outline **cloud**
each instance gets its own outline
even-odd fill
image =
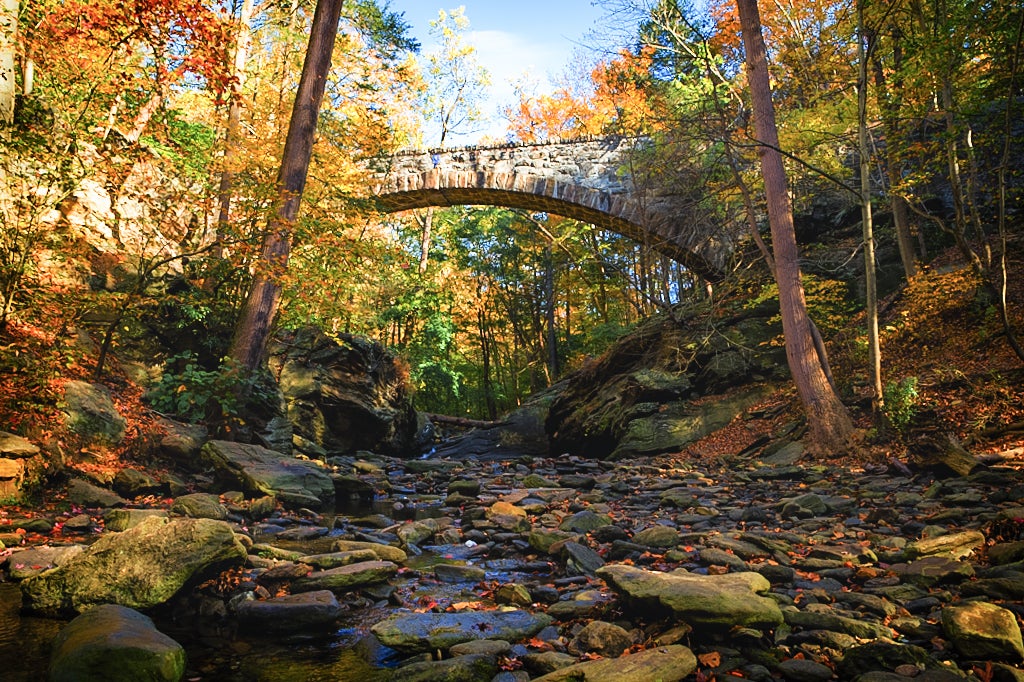
[[[496,117],[497,108],[515,101],[514,84],[526,75],[541,82],[547,82],[549,76],[557,75],[568,61],[569,54],[565,45],[552,45],[532,40],[522,35],[496,30],[469,31],[466,40],[476,48],[479,62],[487,69],[491,77],[491,101],[484,110]]]

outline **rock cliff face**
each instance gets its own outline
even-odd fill
[[[293,441],[297,449],[311,455],[369,450],[388,455],[411,456],[418,454],[431,435],[414,410],[407,375],[397,357],[379,345],[363,338],[345,335],[336,341],[315,329],[303,329],[278,339],[271,349],[268,366],[278,382],[284,398],[286,413],[294,434]]]
[[[612,347],[607,353],[570,378],[551,406],[546,422],[552,452],[599,458],[615,458],[675,451],[723,426],[764,395],[771,381],[788,375],[784,349],[766,343],[782,332],[780,323],[771,321],[776,312],[766,305],[725,320],[702,321],[692,318],[678,322],[668,318],[653,319]],[[723,396],[714,400],[693,401],[710,396]]]

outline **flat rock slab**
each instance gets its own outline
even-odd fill
[[[625,657],[588,661],[563,668],[535,679],[534,682],[575,682],[582,679],[588,682],[649,682],[656,679],[662,682],[678,682],[693,672],[697,667],[697,660],[690,649],[682,645],[672,645],[642,651]]]
[[[546,614],[534,614],[521,610],[451,613],[403,613],[395,614],[372,626],[371,630],[385,645],[406,653],[430,652],[439,649],[445,650],[460,643],[481,639],[499,639],[512,642],[531,637],[553,621]]]
[[[14,580],[23,580],[40,574],[45,571],[67,563],[85,550],[85,545],[50,546],[46,545],[34,547],[23,550],[15,550],[6,561],[8,576]]]
[[[719,575],[701,575],[680,571],[665,573],[649,571],[626,565],[611,565],[597,569],[597,577],[603,579],[617,592],[641,606],[668,609],[691,626],[727,629],[737,626],[768,630],[782,624],[783,616],[776,602],[760,595],[770,589],[770,582],[759,574],[750,572]]]
[[[55,638],[49,669],[49,680],[56,682],[136,682],[143,679],[152,682],[177,682],[185,674],[186,656],[182,646],[156,629],[150,618],[130,608],[106,603],[93,608],[71,621]]]
[[[253,494],[260,493],[274,496],[287,506],[323,509],[333,505],[335,496],[334,484],[329,474],[314,462],[303,460],[255,445],[223,441],[209,441],[201,448],[201,458],[215,468],[219,476]]]
[[[291,587],[293,592],[302,592],[322,590],[329,590],[333,592],[343,592],[362,586],[383,582],[397,573],[398,567],[395,563],[388,561],[364,561],[315,572],[292,582]]]
[[[262,601],[246,601],[239,604],[235,612],[241,627],[251,630],[271,631],[277,633],[313,630],[332,624],[339,616],[341,608],[333,592],[325,589],[298,594],[294,594]]]
[[[120,533],[105,534],[86,550],[63,565],[20,583],[26,610],[53,615],[70,612],[81,612],[94,605],[110,603],[141,609],[152,607],[167,601],[188,582],[242,563],[247,554],[228,523],[206,519],[168,519],[150,517],[135,527]]]

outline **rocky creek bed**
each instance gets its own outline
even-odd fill
[[[493,461],[373,457],[332,459],[338,502],[356,505],[351,514],[282,506],[265,496],[239,492],[179,494],[171,508],[144,509],[151,497],[104,498],[85,483],[70,491],[68,512],[54,517],[3,517],[5,583],[0,585],[0,660],[6,680],[37,679],[58,647],[51,639],[72,615],[114,602],[153,617],[155,632],[185,646],[184,676],[191,680],[494,680],[664,681],[724,679],[892,682],[903,680],[1024,680],[1021,620],[1024,615],[1024,473],[1008,466],[991,466],[963,478],[884,467],[853,470],[801,461],[799,446],[766,457],[700,466],[668,456],[613,462],[570,458]],[[108,614],[140,630],[134,615]]]

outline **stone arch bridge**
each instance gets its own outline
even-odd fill
[[[667,193],[655,194],[637,187],[628,171],[631,159],[649,140],[617,137],[570,140],[538,144],[477,147],[399,153],[376,161],[374,192],[382,209],[390,213],[419,208],[464,205],[494,205],[555,214],[595,225],[642,242],[671,257],[705,279],[717,281],[724,275],[733,245],[730,237],[705,225],[694,225],[687,199]]]

